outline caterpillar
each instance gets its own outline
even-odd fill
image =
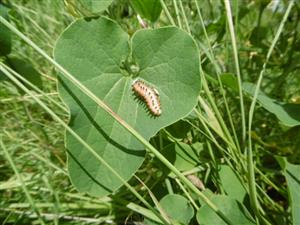
[[[151,113],[155,116],[160,116],[162,112],[160,104],[159,96],[159,92],[154,88],[153,87],[149,87],[144,81],[139,80],[135,80],[132,85],[132,88],[136,95],[142,98],[146,104]]]

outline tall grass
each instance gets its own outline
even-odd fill
[[[99,200],[77,192],[71,184],[66,171],[66,159],[64,150],[64,132],[60,123],[54,120],[38,105],[34,101],[34,97],[42,100],[46,106],[56,113],[63,121],[67,122],[69,116],[56,91],[56,73],[51,64],[45,58],[14,36],[12,55],[27,59],[39,70],[43,78],[43,93],[21,96],[13,84],[9,82],[0,82],[0,89],[1,97],[0,102],[1,114],[0,119],[1,127],[0,131],[1,143],[1,181],[0,185],[1,193],[0,219],[2,224],[11,223],[20,223],[25,224],[37,222],[43,224],[58,224],[62,221],[74,224],[110,222],[117,216],[112,213],[111,199],[107,198]],[[10,17],[11,23],[21,31],[48,54],[52,55],[54,43],[67,24],[74,20],[66,12],[62,1],[44,1],[33,0],[29,1],[9,1],[15,12]],[[51,96],[51,101],[44,96]]]

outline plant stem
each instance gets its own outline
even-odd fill
[[[273,51],[276,44],[279,39],[280,34],[281,34],[285,23],[291,10],[293,5],[294,5],[294,0],[291,0],[286,11],[278,29],[270,47],[267,54],[266,59],[264,63],[258,79],[253,97],[250,108],[249,112],[248,135],[247,161],[248,163],[249,179],[250,201],[256,215],[256,216],[260,217],[259,214],[259,207],[257,198],[257,194],[255,184],[255,176],[253,159],[252,142],[251,133],[252,127],[252,123],[254,112],[255,107],[261,84],[267,64]]]
[[[180,17],[177,4],[176,0],[173,0],[173,3],[175,10],[177,21],[179,28],[183,29],[182,28],[182,26]]]
[[[191,34],[191,32],[187,18],[185,12],[182,2],[183,1],[179,1],[179,5],[184,19],[186,26],[186,28],[189,34]]]
[[[245,144],[246,138],[246,124],[245,115],[244,104],[242,88],[242,80],[240,71],[240,67],[239,63],[237,46],[235,34],[235,31],[232,19],[232,16],[230,2],[229,0],[224,0],[226,11],[227,19],[231,37],[233,52],[235,64],[236,72],[238,83],[239,95],[240,101],[240,105],[242,124],[242,146],[246,145]]]
[[[227,101],[225,94],[225,91],[220,77],[221,73],[221,69],[219,68],[213,53],[213,50],[206,30],[205,26],[197,0],[195,0],[196,7],[198,15],[200,19],[200,21],[205,37],[208,46],[209,52],[205,51],[207,56],[208,56],[213,65],[217,75],[217,78],[220,89],[225,106],[226,112],[228,116],[231,128],[234,136],[235,142],[235,144],[240,152],[240,147],[235,128],[233,122],[232,118]],[[212,97],[209,97],[211,103],[213,107],[217,117],[223,129],[227,136],[228,137],[230,137],[230,134],[217,107],[214,106]],[[206,84],[205,78],[206,80],[206,76],[203,76],[203,79]],[[207,95],[210,96],[210,92],[207,92]]]

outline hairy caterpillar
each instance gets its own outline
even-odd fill
[[[132,88],[135,93],[144,100],[147,105],[147,106],[151,113],[155,116],[160,116],[162,112],[160,104],[159,95],[158,91],[152,87],[150,87],[144,82],[140,80],[135,80],[132,85]]]

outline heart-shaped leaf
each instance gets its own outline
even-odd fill
[[[188,34],[177,28],[173,27],[162,28],[153,30],[142,30],[135,33],[130,42],[127,34],[114,22],[105,18],[100,18],[88,21],[81,19],[76,21],[63,32],[55,47],[55,59],[65,68],[142,135],[147,139],[153,136],[162,128],[173,123],[187,115],[196,104],[200,88],[199,63],[199,54],[194,41]],[[143,146],[123,127],[65,78],[60,77],[59,90],[63,99],[70,109],[71,113],[70,127],[76,132],[127,181],[139,167],[143,161],[145,152]],[[66,147],[69,154],[68,163],[71,180],[78,190],[99,196],[105,195],[117,189],[122,184],[118,178],[114,177],[108,169],[97,160],[71,135],[66,134]],[[162,110],[162,114],[157,117],[151,115],[143,102],[137,100],[132,90],[132,84],[135,79],[141,79],[158,91]],[[140,68],[134,75],[129,68],[133,67],[128,61],[135,62],[135,68]]]

